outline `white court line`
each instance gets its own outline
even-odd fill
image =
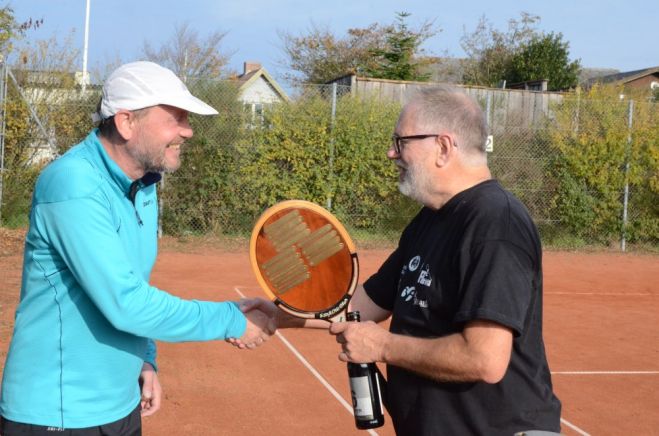
[[[553,375],[646,375],[651,374],[649,375],[659,374],[659,371],[554,371],[550,373]],[[588,433],[566,420],[561,417],[561,423],[572,429],[578,433],[583,436],[590,436]]]
[[[345,401],[345,400],[303,356],[278,330],[275,334],[293,354],[321,383],[339,402],[352,416],[354,416],[352,406]],[[240,290],[238,286],[233,289],[243,298],[247,298]],[[378,436],[378,433],[370,429],[366,431],[373,436]]]
[[[562,418],[561,417],[560,422],[563,424],[572,429],[578,433],[583,436],[589,436],[591,435],[573,424]]]
[[[577,295],[584,296],[582,295],[591,296],[653,296],[658,295],[653,293],[622,293],[600,292],[568,292],[558,291],[556,292],[545,292],[544,295]]]
[[[551,374],[554,375],[654,375],[659,374],[659,371],[552,371]]]
[[[352,406],[347,403],[343,398],[302,355],[286,338],[277,331],[275,334],[289,349],[295,356],[320,382],[343,406],[352,416],[353,414]],[[590,436],[590,434],[561,417],[560,422],[573,430],[582,436]],[[234,290],[243,298],[247,297],[240,291],[239,287],[234,287]],[[552,372],[552,374],[575,374],[580,372]],[[374,436],[378,435],[374,430],[368,430],[368,433]]]

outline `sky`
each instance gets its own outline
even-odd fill
[[[335,0],[331,1],[301,0],[90,0],[88,67],[91,71],[116,60],[129,61],[139,60],[144,41],[157,48],[171,37],[175,26],[188,22],[202,37],[216,31],[228,32],[221,45],[224,51],[232,54],[228,67],[241,74],[244,61],[258,61],[279,81],[285,72],[279,32],[284,31],[297,36],[307,33],[312,26],[328,28],[338,37],[343,37],[350,28],[363,28],[373,23],[390,24],[395,21],[396,12],[405,11],[413,14],[407,19],[410,27],[415,28],[425,21],[432,21],[435,30],[441,30],[423,46],[427,54],[465,56],[459,42],[463,36],[474,31],[480,18],[485,17],[497,30],[506,31],[509,19],[519,19],[521,11],[540,16],[539,31],[563,33],[563,40],[569,42],[571,59],[580,59],[583,67],[616,69],[622,72],[659,66],[659,0],[502,0],[494,1],[398,0]],[[86,0],[0,0],[0,5],[10,5],[18,21],[43,19],[43,25],[28,34],[28,40],[48,39],[55,35],[59,38],[74,30],[74,44],[82,51],[84,43]],[[79,71],[83,69],[81,55]]]

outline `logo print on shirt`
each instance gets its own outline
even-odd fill
[[[432,282],[432,278],[430,275],[430,267],[427,263],[422,268],[419,275],[417,282],[422,285],[426,286],[430,286]]]
[[[428,301],[424,299],[418,299],[417,292],[414,286],[408,286],[401,292],[401,298],[406,302],[412,302],[413,306],[418,306],[422,308],[428,308]]]
[[[415,297],[416,291],[414,286],[408,286],[402,291],[401,296],[404,300],[408,302],[414,298]]]
[[[416,270],[419,267],[420,263],[421,260],[419,255],[417,255],[410,260],[409,265],[409,270],[412,272]]]

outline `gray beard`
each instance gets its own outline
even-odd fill
[[[411,199],[420,203],[424,204],[423,188],[427,182],[424,177],[420,176],[421,172],[420,169],[408,166],[405,172],[404,180],[399,181],[398,186],[400,192]]]

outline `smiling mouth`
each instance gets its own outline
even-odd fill
[[[170,144],[166,147],[169,149],[171,148],[179,150],[183,144],[181,143],[177,143],[179,144]]]

